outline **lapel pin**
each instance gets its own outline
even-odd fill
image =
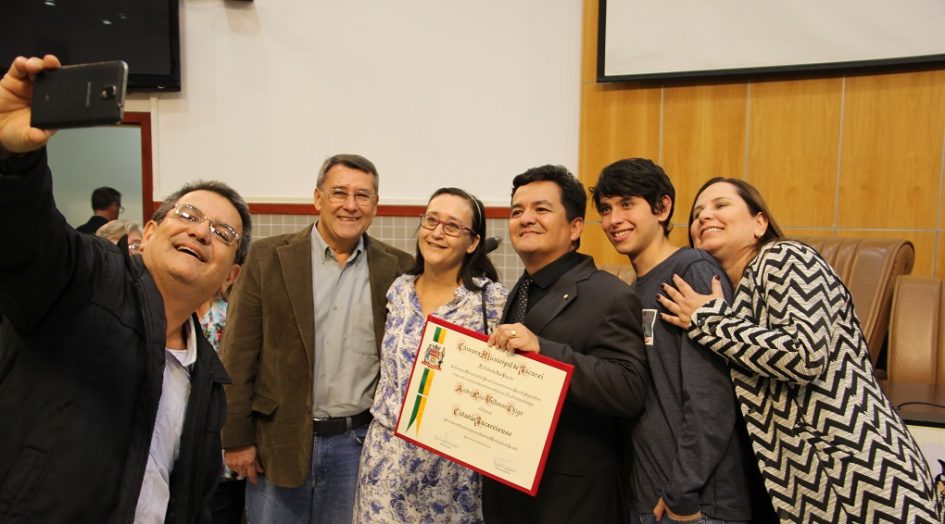
[[[566,293],[565,293],[562,298],[566,300],[568,299],[569,295]]]

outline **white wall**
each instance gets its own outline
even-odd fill
[[[154,129],[154,197],[159,200],[193,178],[220,178],[230,183],[251,202],[310,202],[317,168],[326,156],[339,152],[361,153],[375,162],[381,173],[381,204],[422,204],[435,188],[451,184],[470,190],[491,205],[508,205],[511,177],[532,166],[555,162],[576,170],[578,153],[581,22],[581,0],[485,0],[460,2],[439,0],[383,0],[369,1],[257,0],[253,3],[183,0],[181,14],[183,89],[180,94],[134,95],[129,110],[151,110]]]

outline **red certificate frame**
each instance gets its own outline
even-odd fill
[[[397,436],[422,448],[532,496],[536,496],[573,371],[573,366],[533,353],[509,353],[486,345],[487,336],[430,315],[425,325],[395,429]]]

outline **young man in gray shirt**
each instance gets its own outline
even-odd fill
[[[633,523],[671,522],[696,520],[736,522],[752,520],[748,475],[745,468],[751,464],[750,449],[745,441],[726,362],[689,339],[683,330],[660,320],[658,298],[662,286],[678,275],[699,292],[709,293],[713,278],[719,278],[727,298],[732,290],[723,270],[713,258],[702,251],[674,246],[668,239],[676,192],[661,167],[646,159],[628,159],[615,162],[603,170],[593,193],[594,204],[601,215],[603,230],[618,252],[628,256],[637,276],[636,291],[642,303],[645,351],[651,375],[644,412],[627,430],[632,436],[625,440],[626,454],[632,457],[625,481],[625,501]]]

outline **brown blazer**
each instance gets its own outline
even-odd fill
[[[268,481],[278,486],[295,487],[303,483],[310,466],[313,431],[312,406],[314,348],[314,309],[312,287],[311,226],[295,233],[266,238],[254,242],[231,297],[221,350],[224,364],[233,381],[226,389],[228,416],[222,432],[222,442],[225,449],[255,445]],[[386,314],[386,292],[397,276],[411,267],[413,260],[407,253],[364,235],[373,305],[373,319],[378,352],[382,341]]]

